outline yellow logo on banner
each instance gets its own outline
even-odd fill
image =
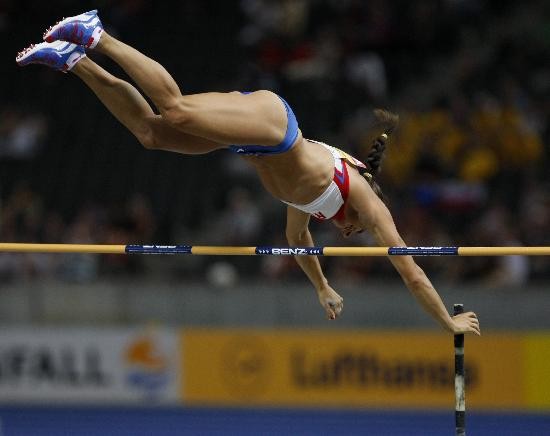
[[[192,329],[184,332],[183,400],[190,404],[233,405],[315,406],[358,407],[449,408],[454,402],[454,356],[452,336],[444,334],[383,332],[369,331],[361,332],[285,331],[199,330]],[[489,408],[495,407],[516,408],[523,404],[524,395],[519,376],[521,368],[519,354],[512,351],[520,349],[520,338],[508,335],[492,335],[480,338],[468,337],[466,347],[467,401],[470,406]]]
[[[271,362],[270,350],[262,340],[257,338],[236,336],[228,341],[221,351],[221,355],[220,378],[229,394],[238,399],[247,399],[254,397],[263,395],[270,382]]]

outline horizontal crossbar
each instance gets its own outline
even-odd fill
[[[0,243],[0,252],[37,253],[85,253],[108,254],[172,254],[240,256],[261,255],[278,255],[282,256],[299,255],[342,256],[393,256],[397,255],[426,256],[503,256],[507,255],[546,256],[550,255],[550,247],[546,246],[532,247],[460,247],[456,246],[440,247],[282,247],[260,246],[255,247],[237,246],[201,246],[179,245],[124,245],[58,244],[10,243]]]

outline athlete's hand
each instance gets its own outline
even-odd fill
[[[453,323],[452,330],[454,334],[469,333],[473,333],[479,335],[481,335],[479,323],[477,316],[474,312],[467,312],[465,313],[459,314],[452,317]]]
[[[328,319],[333,320],[339,316],[343,309],[343,298],[333,289],[328,284],[322,288],[318,290],[318,294],[319,300],[326,312]]]

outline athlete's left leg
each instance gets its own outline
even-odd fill
[[[75,74],[89,87],[112,114],[126,127],[131,131],[145,148],[152,149],[158,149],[186,154],[202,154],[225,147],[223,145],[206,139],[187,134],[175,128],[159,115],[155,114],[147,102],[135,87],[129,83],[118,78],[109,73],[87,57],[80,60],[70,71]]]
[[[159,115],[155,114],[143,96],[130,84],[110,74],[86,56],[82,47],[71,43],[59,41],[52,43],[44,43],[33,45],[19,53],[16,59],[20,66],[37,63],[46,65],[53,69],[67,72],[71,71],[84,81],[106,107],[123,125],[127,127],[146,148],[159,149],[187,154],[204,154],[225,146],[204,138],[194,136],[181,131],[175,128]]]
[[[164,119],[181,131],[216,141],[225,144],[253,144],[271,146],[280,143],[285,136],[287,125],[287,116],[286,109],[279,97],[268,91],[259,91],[246,95],[238,92],[226,93],[213,92],[190,95],[183,95],[175,81],[162,65],[128,45],[103,32],[96,50],[108,56],[120,65],[152,101]]]

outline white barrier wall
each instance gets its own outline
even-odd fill
[[[143,325],[155,320],[163,324],[189,326],[306,327],[431,329],[438,332],[440,327],[415,301],[401,281],[374,282],[370,280],[353,286],[334,282],[333,286],[344,298],[345,308],[341,317],[334,323],[328,322],[314,290],[305,279],[294,282],[278,282],[267,279],[260,283],[249,283],[221,289],[208,286],[204,283],[189,283],[182,280],[161,281],[144,278],[140,281],[123,280],[83,284],[40,281],[18,284],[0,285],[0,325],[91,325],[95,326],[116,325]],[[450,286],[445,283],[434,283],[450,311],[454,303],[464,303],[465,310],[474,310],[478,314],[483,329],[528,330],[550,329],[548,310],[550,306],[550,293],[544,284],[522,288],[494,289],[466,286]]]

